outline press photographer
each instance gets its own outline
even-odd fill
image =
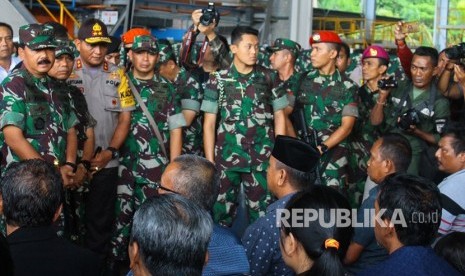
[[[392,132],[400,133],[408,139],[412,148],[412,160],[408,172],[414,174],[433,178],[437,167],[433,154],[428,154],[435,151],[432,147],[436,146],[441,134],[450,114],[448,101],[441,94],[438,90],[433,80],[438,71],[438,53],[436,49],[429,47],[419,47],[414,53],[410,69],[411,79],[404,80],[399,82],[397,87],[389,87],[389,85],[384,89],[380,88],[380,95],[376,104],[371,113],[371,121],[373,125],[377,125],[381,127],[383,133]],[[383,78],[383,82],[390,82]],[[422,169],[420,173],[420,165]]]

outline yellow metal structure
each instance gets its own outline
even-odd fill
[[[372,40],[368,41],[366,37],[365,28],[366,24],[368,24],[366,19],[362,18],[321,17],[314,17],[313,20],[314,31],[323,30],[328,30],[335,31],[343,37],[345,42],[349,44],[353,48],[365,48],[371,44],[377,44],[382,45],[387,48],[395,48],[394,41],[394,30],[396,23],[389,21],[376,20],[371,28],[371,34]],[[432,45],[432,37],[424,24],[420,24],[420,32],[409,34],[407,37],[408,45],[414,47],[422,45]]]
[[[42,0],[37,0],[37,1],[45,11],[54,21],[59,23],[62,24],[64,23],[65,15],[66,14],[74,23],[77,27],[78,28],[80,27],[80,23],[77,20],[72,14],[66,7],[61,0],[55,0],[55,1],[58,5],[60,7],[59,12],[59,19],[58,19],[43,2]]]

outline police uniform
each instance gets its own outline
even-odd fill
[[[311,127],[317,132],[318,142],[324,142],[341,126],[343,117],[346,116],[358,117],[358,112],[356,100],[357,86],[348,78],[337,70],[331,75],[321,75],[318,70],[313,70],[304,75],[298,92],[296,96],[296,103],[303,107],[304,116],[308,127],[308,133],[311,133]],[[331,149],[322,156],[320,166],[322,184],[329,186],[335,186],[342,190],[347,190],[347,185],[348,148],[346,140],[344,140]],[[340,43],[340,39],[335,33],[329,32],[322,32],[314,34],[311,38],[311,44],[316,43]]]
[[[135,78],[130,71],[128,75],[135,86],[157,125],[163,140],[162,146],[155,133],[140,105],[136,102],[136,108],[131,115],[131,124],[130,131],[126,140],[120,151],[121,156],[119,170],[119,178],[117,192],[115,233],[113,235],[111,243],[112,256],[116,259],[121,260],[127,259],[127,248],[129,244],[129,237],[134,213],[147,198],[157,194],[156,183],[160,181],[161,176],[169,161],[168,157],[164,155],[161,146],[165,147],[169,154],[170,144],[170,130],[186,126],[180,106],[176,105],[176,97],[174,87],[164,78],[156,73],[151,80],[142,80]],[[145,50],[158,53],[158,45],[154,36],[135,36],[132,51]]]
[[[204,112],[217,114],[218,127],[216,132],[215,155],[215,162],[221,172],[221,180],[220,193],[214,208],[214,220],[227,224],[231,224],[234,213],[239,186],[243,181],[245,190],[247,203],[251,222],[263,215],[270,198],[267,191],[266,180],[266,171],[274,139],[273,122],[273,113],[288,106],[288,101],[285,92],[279,89],[272,89],[277,85],[278,79],[276,74],[260,66],[256,65],[250,73],[246,75],[239,74],[233,63],[229,69],[213,73],[207,83],[201,109]]]
[[[134,110],[135,102],[123,69],[110,64],[104,61],[101,66],[91,68],[84,65],[84,61],[79,57],[76,58],[73,72],[69,78],[68,83],[77,86],[83,94],[87,102],[90,114],[96,119],[98,125],[94,128],[95,138],[95,147],[108,148],[119,122],[120,113]],[[111,233],[114,220],[114,212],[116,197],[116,184],[118,177],[118,168],[119,162],[117,158],[112,158],[105,167],[94,174],[89,186],[89,192],[85,203],[86,223],[86,246],[102,256],[107,254],[106,250],[111,237]],[[82,24],[77,36],[81,41],[89,44],[98,43],[111,43],[106,27],[99,19],[89,19]]]

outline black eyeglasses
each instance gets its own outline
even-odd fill
[[[159,183],[155,183],[155,187],[158,191],[159,189],[176,194],[180,194],[179,193],[163,186]]]

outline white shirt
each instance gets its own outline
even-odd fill
[[[0,84],[5,79],[12,70],[21,60],[19,57],[13,56],[12,56],[11,60],[10,67],[7,72],[1,65],[0,68]]]

